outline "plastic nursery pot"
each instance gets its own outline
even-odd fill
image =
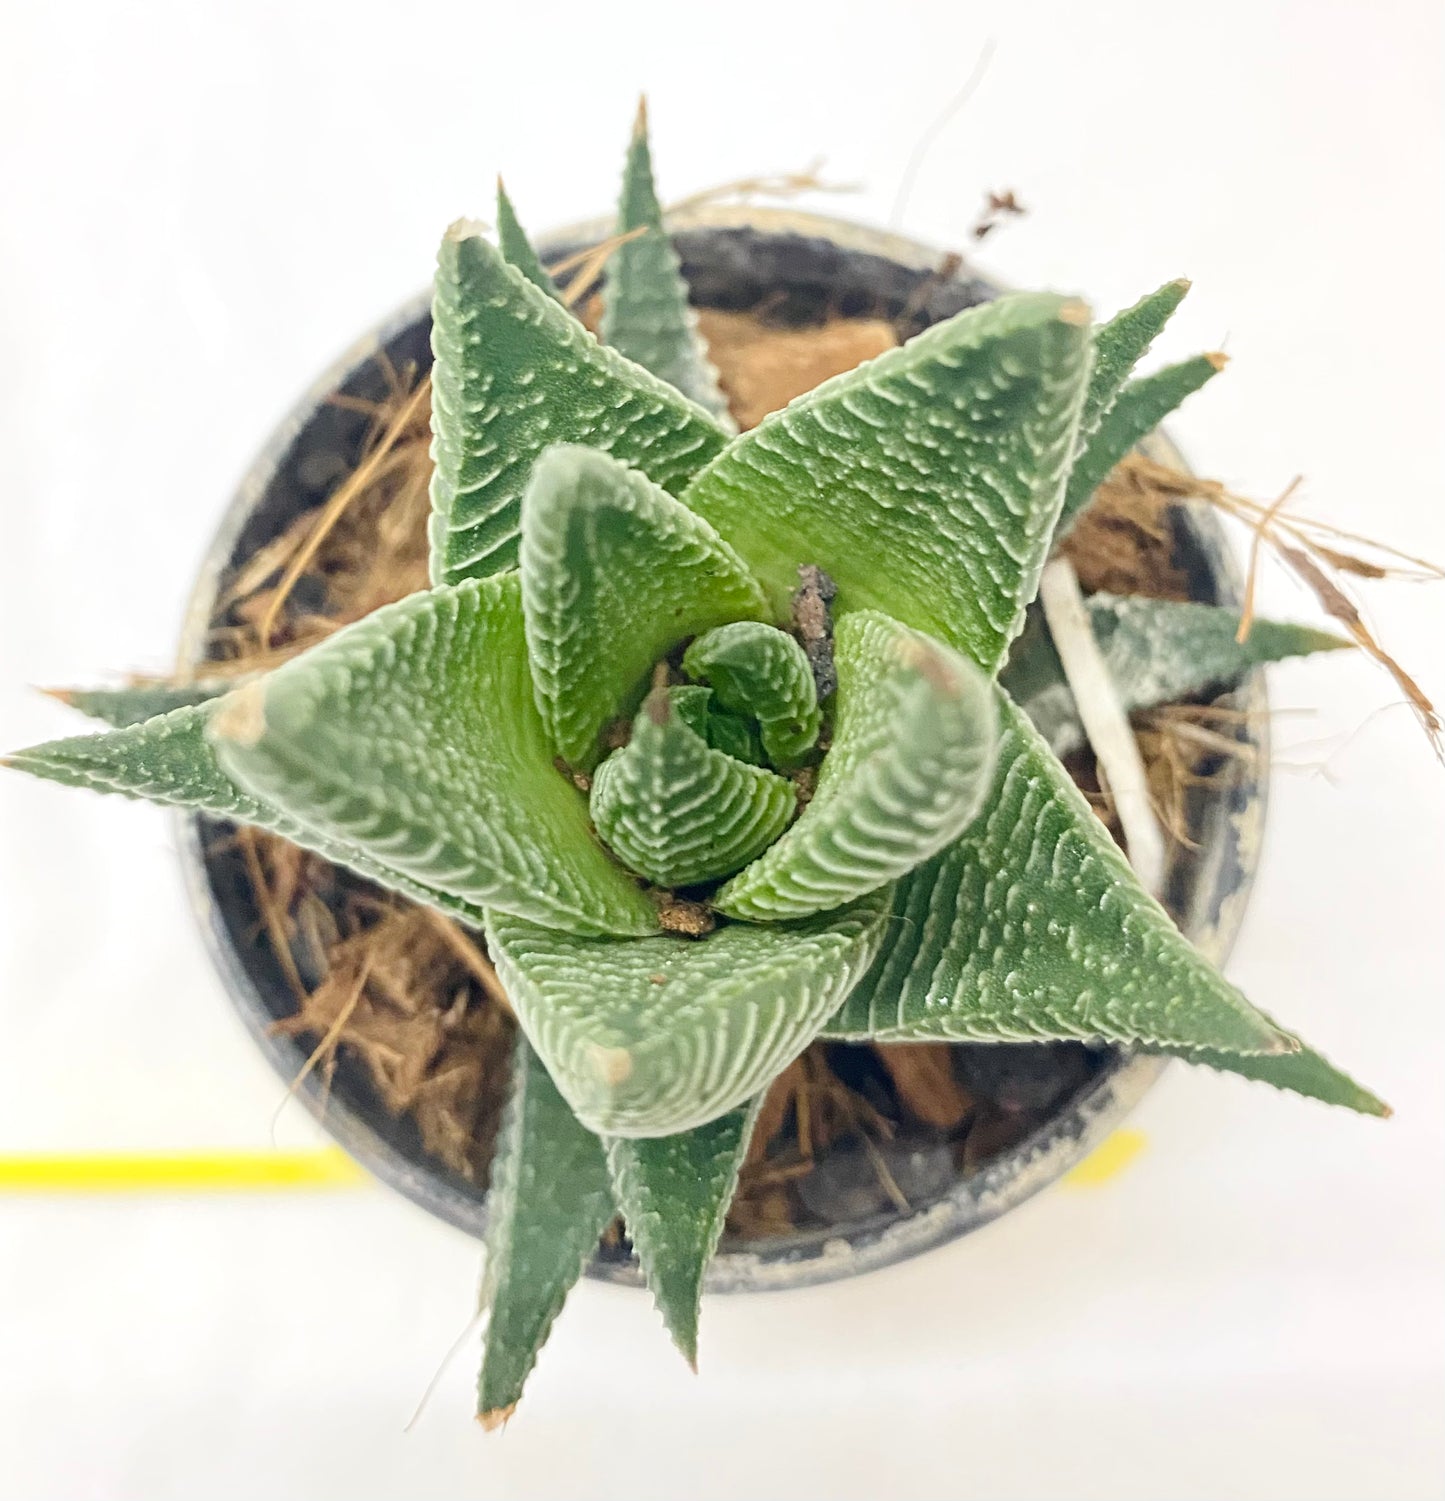
[[[1027,1136],[965,1172],[950,1160],[904,1208],[871,1203],[852,1215],[846,1193],[823,1222],[772,1238],[724,1240],[707,1277],[713,1291],[778,1289],[852,1276],[919,1253],[992,1221],[1067,1172],[1110,1134],[1163,1071],[1163,1060],[1101,1049],[1091,1056],[1090,1075],[1067,1090]],[[884,317],[908,334],[995,294],[997,289],[965,272],[951,272],[937,250],[829,218],[777,211],[710,208],[679,221],[675,238],[696,304],[739,311],[766,305],[770,318],[803,323],[824,315]],[[428,302],[419,296],[365,337],[325,375],[274,433],[230,505],[197,582],[182,641],[182,662],[201,661],[220,591],[237,567],[306,510],[320,505],[337,474],[355,463],[365,419],[327,400],[338,393],[375,399],[384,393],[378,354],[384,352],[396,368],[430,366]],[[1252,712],[1241,731],[1251,753],[1231,758],[1193,796],[1187,811],[1193,848],[1175,845],[1163,900],[1182,930],[1212,961],[1223,962],[1242,918],[1259,846],[1268,763],[1263,714]],[[182,854],[197,914],[225,987],[258,1044],[288,1084],[300,1074],[310,1046],[270,1031],[272,1023],[295,1012],[295,998],[272,951],[256,939],[260,917],[240,853],[216,837],[217,824],[186,818]],[[438,1217],[478,1237],[485,1227],[485,1192],[428,1154],[413,1123],[384,1109],[364,1072],[343,1052],[327,1089],[314,1071],[304,1080],[302,1097],[333,1138],[368,1170]],[[1174,510],[1175,564],[1185,570],[1195,599],[1218,604],[1237,599],[1237,582],[1216,519],[1196,509]],[[624,1247],[598,1251],[591,1275],[638,1284],[636,1265]],[[542,248],[549,257],[602,238],[608,228],[599,222],[556,235]],[[1256,672],[1235,688],[1236,707],[1263,710],[1263,678]],[[1179,459],[1160,439],[1158,456]]]

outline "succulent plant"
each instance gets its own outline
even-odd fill
[[[1082,739],[1059,664],[1038,621],[1018,639],[1050,550],[1114,464],[1223,362],[1210,355],[1137,379],[1129,374],[1187,289],[1175,281],[1101,326],[1077,298],[1025,292],[969,309],[810,393],[747,433],[731,435],[654,188],[644,130],[630,149],[599,344],[563,304],[499,188],[499,250],[470,222],[451,227],[440,248],[434,298],[432,585],[249,681],[73,696],[113,729],[20,752],[10,763],[42,777],[193,809],[266,828],[481,930],[521,1023],[512,1093],[492,1173],[484,1304],[490,1313],[479,1405],[488,1424],[509,1414],[563,1299],[619,1209],[673,1339],[694,1360],[699,1300],[762,1092],[813,1038],[999,1042],[1077,1039],[1179,1056],[1369,1113],[1381,1104],[1250,1003],[1187,942],[1137,877],[1056,757]],[[1130,709],[1226,683],[1253,663],[1342,644],[1317,632],[1261,621],[1242,646],[1228,609],[1095,596],[1092,624]]]

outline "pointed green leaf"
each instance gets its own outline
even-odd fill
[[[673,710],[666,688],[651,693],[635,721],[630,744],[610,756],[595,773],[589,809],[600,837],[625,865],[660,887],[684,887],[730,875],[760,854],[784,831],[796,808],[796,791],[789,781],[767,770],[745,764],[712,747]]]
[[[769,759],[763,750],[755,721],[721,708],[714,702],[709,709],[703,733],[709,745],[746,764],[766,768],[769,764]]]
[[[579,933],[643,934],[657,929],[656,911],[635,884],[611,861],[592,835],[584,797],[552,764],[551,751],[533,697],[525,651],[519,581],[515,574],[417,594],[373,613],[222,701],[210,727],[222,767],[240,786],[308,827],[350,842],[413,879],[466,900],[492,905]]]
[[[1190,281],[1181,278],[1167,283],[1096,328],[1094,335],[1094,360],[1080,423],[1080,440],[1085,443],[1097,431],[1100,421],[1112,406],[1135,365],[1145,353],[1189,291]]]
[[[1379,1117],[1392,1115],[1390,1107],[1314,1050],[1302,1044],[1298,1052],[1275,1055],[1241,1055],[1204,1049],[1151,1049],[1181,1058],[1189,1063],[1235,1074],[1332,1105]]]
[[[730,428],[731,420],[689,300],[678,257],[663,224],[663,214],[654,186],[645,107],[640,108],[626,161],[616,229],[620,236],[641,229],[643,233],[618,245],[608,262],[601,339],[699,404]]]
[[[838,611],[876,608],[963,651],[990,672],[999,665],[1037,587],[1073,450],[1090,357],[1088,311],[1081,302],[1045,294],[1021,294],[970,309],[848,373],[826,382],[738,438],[689,485],[682,499],[732,542],[772,594],[775,618],[786,618],[801,564],[818,564],[838,583]]]
[[[886,949],[827,1029],[830,1036],[906,1040],[1012,1041],[1071,1039],[1218,1049],[1241,1054],[1287,1052],[1295,1045],[1199,955],[1140,884],[1105,828],[1026,718],[1001,690],[997,690],[1002,733],[993,784],[982,811],[961,839],[898,884]]]
[[[766,767],[767,763],[754,724],[749,720],[719,707],[714,700],[712,688],[700,685],[672,685],[667,690],[669,701],[683,723],[693,730],[714,748],[748,765]]]
[[[480,910],[468,902],[419,882],[342,836],[311,829],[284,811],[238,788],[220,766],[206,731],[216,703],[185,706],[137,725],[44,743],[7,757],[4,764],[59,783],[190,810],[261,828],[292,841],[385,887],[445,911],[476,928],[482,923]]]
[[[676,492],[726,441],[726,433],[699,408],[641,368],[598,344],[567,310],[510,266],[474,227],[462,222],[450,230],[439,253],[433,308],[433,384],[432,579],[441,584],[500,572],[516,566],[521,495],[535,458],[554,442],[576,442],[607,450],[638,467],[663,488]]]
[[[1070,474],[1055,537],[1062,538],[1113,468],[1174,409],[1222,370],[1226,362],[1224,355],[1214,353],[1197,356],[1126,384],[1080,452]]]
[[[574,768],[587,769],[595,762],[598,738],[609,720],[636,709],[655,663],[683,639],[723,622],[764,613],[767,601],[737,554],[704,522],[638,472],[593,449],[566,445],[549,449],[536,464],[523,501],[521,562],[522,596],[538,706],[556,752]]]
[[[711,688],[695,685],[673,685],[666,689],[667,698],[671,709],[681,723],[705,739],[712,700]]]
[[[514,1060],[512,1092],[498,1140],[487,1203],[486,1264],[480,1302],[488,1317],[478,1389],[478,1416],[486,1428],[498,1426],[509,1418],[566,1296],[581,1275],[615,1210],[603,1144],[577,1121],[525,1039],[519,1036]]]
[[[758,1093],[806,1046],[870,963],[881,939],[889,905],[887,888],[845,908],[786,927],[722,926],[702,940],[670,935],[629,942],[587,941],[488,911],[488,948],[529,1038],[580,1120],[602,1135],[639,1137],[674,1134],[715,1119]]]
[[[233,677],[180,684],[161,681],[144,681],[117,688],[58,690],[51,695],[82,713],[116,728],[126,728],[169,713],[175,709],[197,705],[215,698],[239,685],[244,680]]]
[[[1317,652],[1351,648],[1351,640],[1302,625],[1255,619],[1244,643],[1237,641],[1240,613],[1227,607],[1096,593],[1086,601],[1094,633],[1125,711],[1132,712],[1197,697],[1235,682],[1251,667]],[[1059,756],[1083,744],[1084,732],[1059,659],[1041,621],[1031,617],[1000,680]]]
[[[519,221],[512,203],[499,176],[497,183],[496,208],[498,246],[504,259],[534,285],[551,297],[560,301],[560,296],[555,283],[543,265]]]
[[[770,923],[830,908],[893,881],[953,841],[971,821],[990,785],[997,734],[992,686],[968,659],[876,612],[858,612],[839,621],[835,641],[839,685],[832,747],[824,760],[814,796],[789,832],[718,892],[713,905],[730,916]]]
[[[720,703],[733,711],[758,719],[763,745],[773,764],[785,767],[795,763],[815,745],[821,724],[814,677],[805,652],[794,636],[758,622],[735,622],[697,637],[684,654],[683,667],[690,676],[710,683]]]
[[[610,1138],[606,1144],[613,1190],[648,1285],[673,1340],[690,1365],[696,1370],[699,1313],[705,1272],[721,1236],[756,1119],[759,1100],[685,1133],[650,1139]]]

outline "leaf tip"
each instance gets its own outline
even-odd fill
[[[477,1421],[486,1432],[492,1432],[504,1427],[515,1412],[517,1404],[513,1402],[503,1407],[480,1411],[477,1415]]]
[[[925,640],[915,635],[910,635],[899,640],[896,647],[897,659],[902,667],[918,673],[941,698],[956,699],[962,695],[963,685],[958,674],[942,652]]]
[[[1089,304],[1080,298],[1068,298],[1059,305],[1056,315],[1059,321],[1078,327],[1086,327],[1092,322],[1092,310]]]
[[[74,707],[78,690],[37,686],[35,690],[43,695],[69,707]]]
[[[633,1055],[625,1048],[594,1044],[591,1050],[591,1062],[599,1081],[609,1090],[616,1089],[629,1078],[633,1070]]]
[[[634,120],[632,133],[634,142],[645,140],[648,134],[648,111],[647,98],[645,92],[640,94]]]
[[[1203,358],[1216,371],[1222,371],[1229,362],[1229,356],[1222,352],[1215,351],[1204,354]]]
[[[458,244],[471,239],[484,237],[487,227],[484,222],[478,219],[462,217],[456,220],[447,228],[444,239],[448,243]]]
[[[1181,298],[1191,290],[1192,286],[1192,280],[1187,277],[1177,277],[1169,285],[1176,291]]]
[[[231,692],[222,699],[210,723],[211,737],[245,747],[255,746],[261,739],[267,729],[266,712],[266,691],[264,681],[257,680]]]

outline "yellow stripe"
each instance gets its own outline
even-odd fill
[[[1116,1131],[1091,1154],[1064,1177],[1064,1183],[1072,1187],[1096,1187],[1111,1181],[1128,1167],[1143,1151],[1147,1143],[1146,1135],[1138,1129],[1125,1128]]]
[[[103,1154],[33,1154],[0,1156],[0,1193],[57,1194],[269,1191],[276,1190],[357,1187],[370,1181],[364,1171],[338,1148],[303,1151]]]
[[[363,1169],[338,1148],[304,1151],[102,1154],[32,1154],[0,1156],[0,1193],[44,1195],[118,1193],[223,1192],[355,1188],[371,1181]],[[1112,1180],[1132,1163],[1146,1147],[1146,1136],[1136,1129],[1118,1130],[1064,1178],[1071,1187],[1095,1187]]]

